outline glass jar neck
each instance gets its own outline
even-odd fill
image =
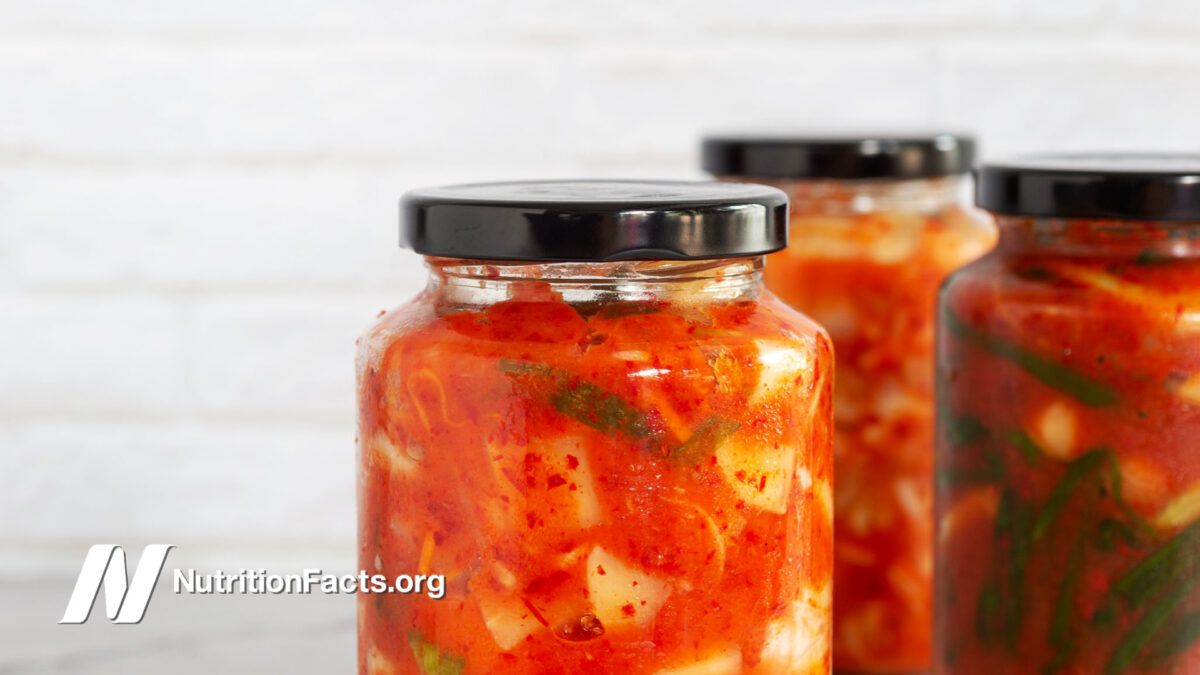
[[[781,181],[778,186],[788,193],[793,215],[818,215],[843,216],[884,211],[897,211],[917,213],[936,213],[964,201],[969,183],[964,175],[923,179],[851,180],[803,180]]]
[[[1003,255],[1048,255],[1126,258],[1150,257],[1173,258],[1200,257],[1200,223],[1144,222],[1107,220],[1037,218],[998,216],[999,240],[996,250]]]
[[[457,305],[484,306],[508,300],[563,301],[572,304],[649,301],[696,304],[716,303],[755,298],[763,290],[762,274],[763,256],[708,260],[676,261],[567,262],[541,263],[453,259],[426,257],[426,263],[431,273],[426,291],[434,295],[436,302]]]

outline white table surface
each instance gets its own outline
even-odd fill
[[[0,675],[59,673],[97,675],[253,673],[286,673],[290,675],[355,673],[355,601],[352,595],[176,595],[162,580],[140,625],[113,625],[106,620],[102,592],[86,625],[58,625],[75,580],[56,582],[0,582]]]

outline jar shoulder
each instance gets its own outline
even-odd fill
[[[1151,367],[1157,370],[1185,368],[1190,372],[1200,367],[1200,261],[1185,259],[1152,264],[1137,263],[1127,258],[1013,255],[997,251],[954,272],[943,285],[939,300],[939,325],[942,338],[974,336],[970,342],[987,347],[989,351],[1021,360],[1017,347],[1048,358],[1080,360],[1084,356],[1112,365],[1111,355],[1121,354],[1123,367]]]
[[[946,278],[941,290],[942,305],[1007,303],[1048,304],[1083,307],[1094,313],[1127,311],[1131,309],[1154,310],[1200,310],[1200,258],[1163,259],[1128,256],[1077,256],[1014,252],[995,249],[984,256],[957,269]]]
[[[382,311],[371,324],[367,327],[356,341],[356,369],[360,377],[369,368],[376,366],[386,351],[396,343],[404,340],[406,336],[437,320],[434,301],[428,291],[423,291],[404,302],[388,310]]]
[[[983,212],[956,205],[933,211],[879,211],[839,214],[794,214],[791,224],[792,245],[782,253],[772,256],[773,261],[800,260],[814,260],[860,262],[886,267],[913,266],[936,269],[947,272],[985,253],[995,244],[996,233],[990,217]]]
[[[654,362],[659,369],[683,372],[709,369],[720,354],[737,355],[747,366],[788,353],[801,359],[821,379],[827,378],[832,365],[832,342],[822,326],[765,290],[752,299],[717,303],[697,302],[616,301],[593,305],[576,305],[557,300],[499,302],[483,306],[457,306],[438,302],[431,294],[423,294],[382,315],[359,339],[359,376],[369,367],[378,367],[393,354],[407,353],[428,363],[451,364],[484,359],[535,362],[566,368],[625,368],[627,363]]]

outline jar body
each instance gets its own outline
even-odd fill
[[[655,673],[702,664],[714,673],[827,673],[831,584],[831,350],[823,331],[762,289],[756,258],[709,262],[522,265],[431,260],[432,283],[418,299],[382,317],[360,342],[360,566],[370,574],[445,574],[445,598],[390,594],[359,596],[359,672],[382,673],[460,672],[465,673]]]
[[[940,297],[939,350],[938,507],[935,673],[1180,673],[1200,671],[1200,587],[1200,458],[1194,447],[1200,431],[1200,305],[1200,225],[1002,218],[998,250],[951,276]]]
[[[837,670],[862,673],[913,673],[926,671],[930,664],[932,559],[933,331],[937,288],[950,271],[986,252],[994,242],[994,229],[981,213],[961,207],[962,178],[924,180],[794,181],[775,185],[787,191],[792,205],[790,247],[769,257],[764,273],[767,285],[785,301],[820,322],[830,333],[836,346],[836,505],[834,657]]]

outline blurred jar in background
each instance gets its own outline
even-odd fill
[[[940,675],[1017,674],[1179,675],[1200,673],[1200,344],[1200,156],[1076,154],[984,164],[980,169],[976,203],[997,215],[1001,241],[992,253],[954,273],[941,291],[938,336],[938,510],[935,672]]]
[[[985,253],[994,243],[994,229],[983,214],[964,205],[974,151],[973,138],[953,135],[921,136],[776,137],[714,136],[703,141],[703,169],[722,179],[766,183],[783,189],[791,199],[790,244],[786,250],[769,256],[765,272],[766,285],[786,301],[823,324],[835,343],[835,563],[834,664],[837,671],[860,673],[919,673],[930,666],[933,487],[933,341],[936,292],[947,273]]]
[[[824,330],[763,288],[762,256],[786,244],[786,197],[770,187],[721,183],[563,181],[461,186],[408,193],[404,202],[404,241],[426,257],[430,281],[424,293],[381,317],[359,343],[360,475],[359,563],[370,575],[445,574],[445,598],[380,593],[359,595],[360,674],[468,675],[557,673],[827,675],[831,667],[832,541],[832,347]]]

